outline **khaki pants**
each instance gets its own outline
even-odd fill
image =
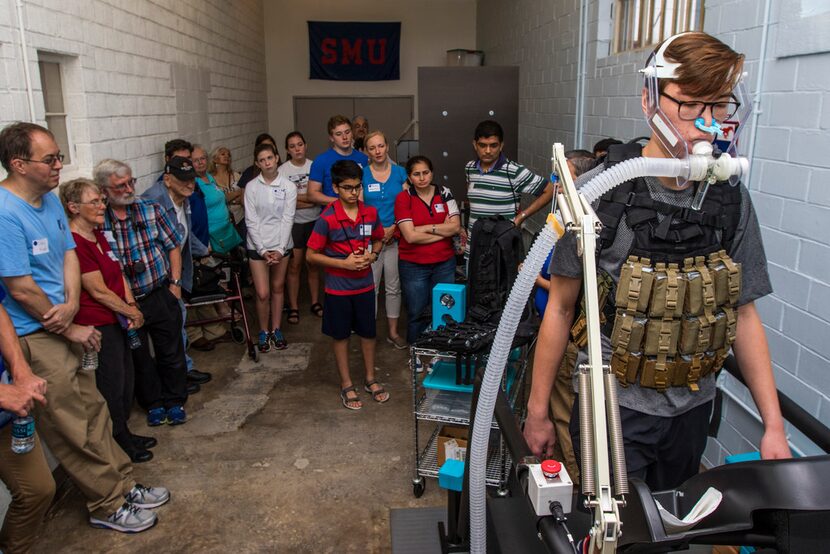
[[[578,485],[580,475],[573,448],[569,427],[574,400],[573,383],[572,379],[578,351],[573,343],[569,342],[561,365],[558,371],[551,395],[551,408],[556,435],[556,441],[553,454],[554,458],[563,462],[573,482]]]
[[[12,424],[10,423],[0,431],[0,478],[11,492],[12,500],[5,517],[0,534],[0,550],[10,554],[16,554],[29,552],[35,541],[39,527],[55,493],[55,483],[44,456],[39,437],[36,436],[33,450],[25,454],[16,454],[10,449]]]
[[[86,498],[89,512],[97,517],[106,517],[119,509],[125,501],[124,496],[136,485],[131,476],[132,466],[129,458],[113,439],[110,416],[105,402],[96,386],[94,371],[79,370],[81,348],[60,337],[41,330],[19,339],[26,359],[30,364],[34,373],[47,381],[46,407],[36,404],[34,415],[38,431],[61,465]]]
[[[203,325],[189,326],[184,327],[190,344],[203,337],[207,340],[216,340],[229,330],[224,323],[218,322]],[[187,310],[187,321],[194,321],[202,319],[210,319],[218,317],[218,313],[214,305],[189,307]]]

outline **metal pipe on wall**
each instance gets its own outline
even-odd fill
[[[750,169],[746,179],[745,185],[749,188],[751,175],[755,164],[755,151],[757,142],[759,117],[762,112],[761,107],[761,99],[766,66],[766,57],[770,20],[771,4],[771,0],[765,0],[763,25],[759,57],[759,65],[754,94],[752,121],[752,137],[748,154],[748,158],[750,162]]]
[[[29,65],[29,61],[23,19],[23,4],[22,0],[16,0],[16,5],[18,25],[22,55],[25,82],[27,91],[27,95],[29,110],[29,122],[35,122],[35,114],[34,95],[31,81],[31,77]]]
[[[586,68],[587,50],[587,26],[588,21],[587,10],[587,0],[580,0],[579,17],[578,53],[577,68],[575,129],[574,140],[574,148],[582,148],[584,132],[583,120],[584,116]]]

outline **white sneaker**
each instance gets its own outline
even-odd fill
[[[127,503],[146,509],[152,509],[163,505],[169,501],[170,496],[168,489],[161,487],[145,487],[140,484],[136,484],[130,492],[125,496]]]
[[[156,513],[125,502],[119,510],[109,516],[105,519],[100,519],[90,515],[89,523],[94,527],[109,529],[125,533],[138,533],[153,527],[157,522],[157,517]]]

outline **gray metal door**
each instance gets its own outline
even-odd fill
[[[432,160],[435,170],[435,182],[449,186],[458,200],[466,199],[466,185],[463,170],[466,162],[475,158],[472,142],[475,127],[481,120],[492,119],[498,121],[504,129],[505,139],[504,153],[508,158],[515,159],[517,155],[518,133],[518,88],[519,68],[514,66],[500,67],[418,67],[419,126],[420,152]]]

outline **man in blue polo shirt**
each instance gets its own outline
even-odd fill
[[[356,162],[362,169],[368,165],[368,157],[360,151],[354,150],[353,143],[352,127],[349,119],[342,115],[335,115],[329,119],[327,127],[332,147],[314,160],[310,170],[308,185],[308,197],[311,202],[325,206],[338,199],[338,195],[334,190],[332,185],[331,168],[336,161],[349,160]]]

